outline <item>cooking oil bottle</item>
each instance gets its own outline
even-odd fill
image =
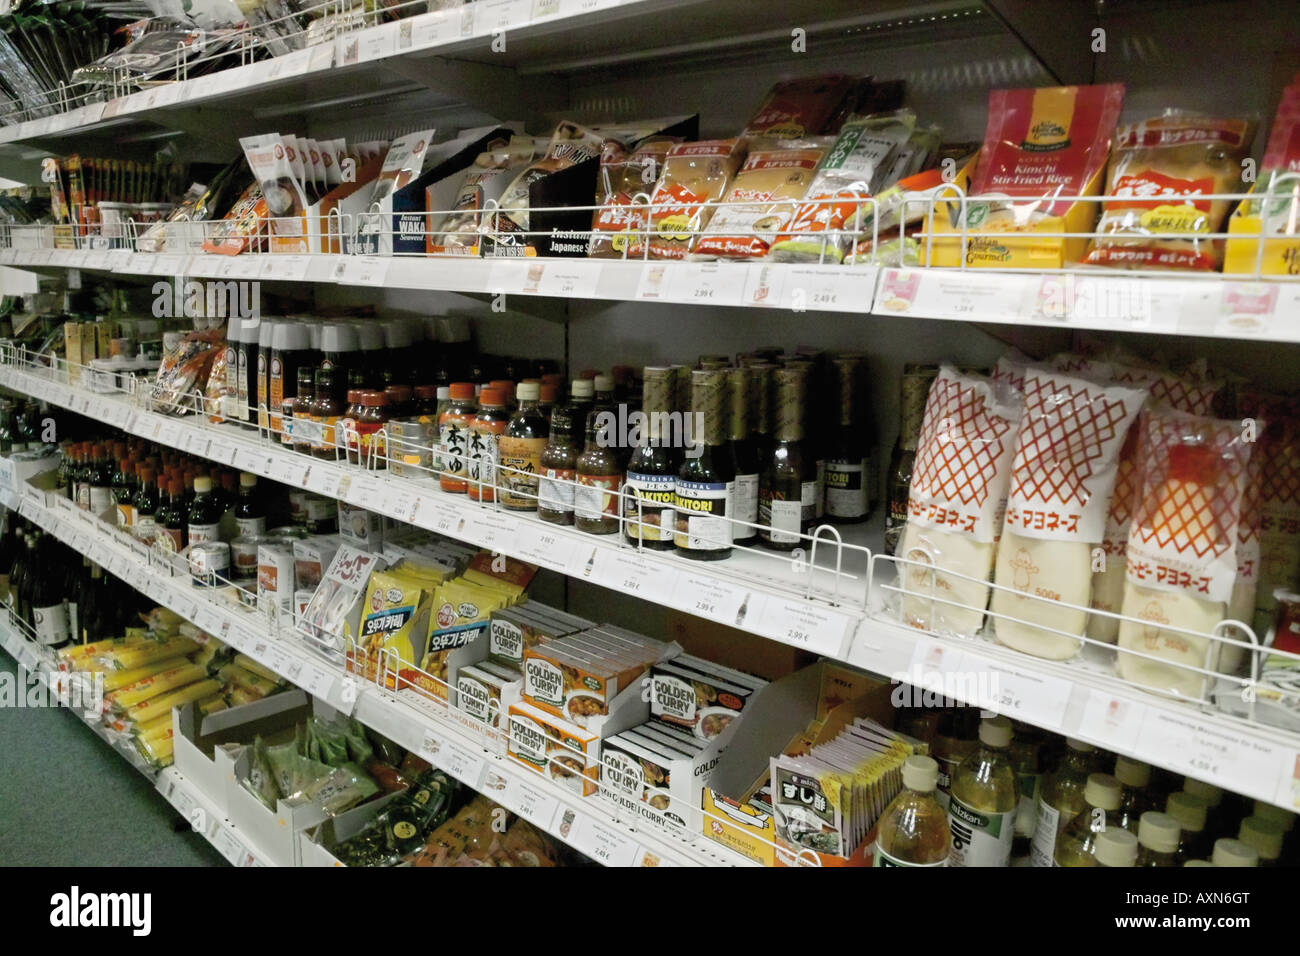
[[[1130,831],[1136,836],[1139,820],[1142,814],[1156,807],[1150,791],[1151,769],[1149,764],[1122,755],[1117,757],[1113,773],[1123,788],[1120,806],[1117,812],[1117,822],[1120,827]]]
[[[1130,831],[1116,827],[1111,827],[1096,834],[1096,840],[1093,849],[1093,855],[1097,865],[1101,867],[1135,867],[1139,849],[1138,838]]]
[[[1042,779],[1041,754],[1042,738],[1032,726],[1013,722],[1013,739],[1008,751],[1016,774],[1018,798],[1012,854],[1012,866],[1030,865],[1031,860],[1031,847],[1037,819],[1037,806]]]
[[[1085,807],[1057,836],[1053,860],[1057,866],[1089,867],[1098,865],[1095,854],[1097,836],[1108,830],[1122,830],[1117,821],[1117,814],[1122,796],[1122,787],[1118,780],[1110,774],[1093,773],[1087,779],[1084,794]]]
[[[1136,866],[1144,868],[1149,867],[1165,867],[1178,866],[1181,862],[1177,856],[1180,834],[1180,830],[1176,821],[1168,814],[1156,811],[1149,811],[1140,817],[1138,830],[1139,850]]]
[[[1066,751],[1055,769],[1044,778],[1037,810],[1037,819],[1031,854],[1033,866],[1048,867],[1054,865],[1055,842],[1060,832],[1084,807],[1084,790],[1092,765],[1094,747],[1082,741],[1068,738]]]
[[[952,845],[952,840],[946,812],[934,796],[939,772],[937,763],[932,757],[915,755],[905,761],[902,771],[904,789],[886,809],[878,827],[878,835],[874,863],[876,867],[895,866],[910,867],[947,865]]]
[[[1224,791],[1217,786],[1189,777],[1184,777],[1182,790],[1202,799],[1207,805],[1207,817],[1205,829],[1208,839],[1211,843],[1221,837],[1233,837],[1232,827],[1227,824],[1226,814],[1223,805]]]
[[[1018,800],[1015,775],[1008,751],[1012,736],[1011,725],[1007,718],[990,714],[980,721],[978,748],[959,765],[952,779],[948,813],[952,836],[951,866],[1008,866],[1015,829],[1015,813]]]
[[[1169,795],[1166,802],[1165,812],[1179,824],[1181,830],[1179,850],[1179,856],[1182,861],[1207,858],[1212,843],[1207,838],[1206,826],[1208,806],[1203,799],[1184,790]]]

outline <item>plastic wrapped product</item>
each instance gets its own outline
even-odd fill
[[[653,193],[651,202],[649,252],[651,258],[684,259],[696,237],[708,225],[717,201],[724,195],[745,154],[745,140],[731,139],[678,144],[671,148],[664,162],[663,171]],[[630,259],[643,255],[643,242],[637,239],[629,253]]]
[[[1076,654],[1082,642],[1054,631],[1083,634],[1088,612],[1063,605],[1089,606],[1094,549],[1102,539],[1122,443],[1148,395],[1144,389],[1114,385],[1107,386],[1057,373],[1045,367],[1032,366],[1026,370],[1023,388],[1024,413],[1019,426],[1004,529],[998,548],[992,609],[997,640],[1024,652],[1052,659],[1065,659]]]
[[[675,138],[653,137],[640,143],[630,153],[622,143],[608,138],[603,144],[596,199],[597,209],[593,215],[589,256],[603,258],[619,258],[628,251],[632,234],[645,229],[646,199],[654,188],[669,150],[680,140]],[[638,195],[642,196],[641,202],[635,202]]]
[[[480,230],[482,214],[489,200],[499,201],[506,189],[533,159],[536,149],[531,138],[516,138],[503,147],[481,153],[467,172],[452,205],[453,211],[440,221],[431,225],[428,252],[435,254],[477,255],[482,238]]]
[[[1224,618],[1236,578],[1238,533],[1247,486],[1249,460],[1255,445],[1239,423],[1156,409],[1144,414],[1140,456],[1146,467],[1127,547],[1127,572],[1122,613],[1137,620],[1120,622],[1117,669],[1121,677],[1156,690],[1200,699],[1206,676],[1191,668],[1215,670],[1221,645],[1206,638]]]
[[[857,80],[842,73],[779,81],[773,85],[748,123],[743,135],[747,137],[765,137],[773,139],[787,139],[839,131],[829,128],[840,113],[840,107],[855,91]]]
[[[909,495],[908,518],[898,555],[902,561],[903,617],[910,625],[970,636],[981,628],[989,592],[988,581],[1001,528],[1021,407],[982,376],[961,373],[945,364],[929,390]]]

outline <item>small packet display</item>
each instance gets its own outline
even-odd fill
[[[343,651],[347,635],[357,633],[357,619],[360,615],[360,602],[371,573],[386,566],[388,562],[376,554],[344,544],[339,548],[301,616],[303,630],[322,645],[336,651]]]
[[[213,366],[225,354],[225,342],[222,330],[216,329],[188,333],[174,346],[165,350],[158,372],[151,386],[151,396],[159,410],[169,414],[184,415],[197,410],[196,403],[191,397],[200,388],[207,388]]]
[[[1241,234],[1229,238],[1224,271],[1232,273],[1254,273],[1257,267],[1266,275],[1294,273],[1294,262],[1300,253],[1300,161],[1300,76],[1296,76],[1282,92],[1277,111],[1270,125],[1270,132],[1261,162],[1259,178],[1250,191],[1251,195],[1240,203],[1229,224],[1229,232]],[[1261,233],[1265,236],[1263,261],[1259,263],[1259,242],[1256,237]]]
[[[1000,642],[1026,653],[1051,659],[1069,659],[1083,644],[1068,635],[1083,633],[1090,599],[1094,548],[1102,541],[1122,445],[1147,396],[1146,389],[1120,385],[1103,385],[1036,366],[1026,368],[1022,388],[1024,408],[1017,435],[1004,528],[998,547],[992,605],[995,635]]]
[[[583,796],[596,792],[599,767],[599,736],[525,702],[510,705],[508,712],[508,733],[507,754],[521,764],[547,776],[561,786]]]
[[[402,136],[392,142],[386,154],[379,174],[372,185],[366,214],[362,216],[359,228],[359,233],[375,235],[385,228],[385,217],[379,215],[382,204],[391,197],[393,193],[403,188],[421,174],[424,163],[425,155],[435,133],[434,129],[426,129]]]
[[[915,125],[915,115],[909,110],[900,110],[893,114],[853,119],[846,122],[816,173],[805,196],[772,246],[771,255],[774,260],[789,262],[842,261],[856,228],[872,214],[872,204],[864,201],[882,191],[895,156],[906,143]]]
[[[512,598],[508,589],[502,586],[479,584],[464,578],[457,578],[441,583],[434,594],[427,635],[427,649],[421,659],[420,670],[424,673],[408,670],[402,673],[403,680],[439,699],[448,699],[448,659],[452,651],[469,645],[485,633],[492,612],[511,603]]]
[[[1208,677],[1200,671],[1217,669],[1220,643],[1207,638],[1224,619],[1236,579],[1239,530],[1248,485],[1249,461],[1256,443],[1246,440],[1241,423],[1155,408],[1144,415],[1139,453],[1145,469],[1130,532],[1122,614],[1136,620],[1120,622],[1116,668],[1122,678],[1161,692],[1200,700]]]
[[[700,236],[693,249],[693,256],[747,259],[765,256],[777,234],[788,224],[807,191],[815,173],[825,154],[825,147],[811,142],[807,145],[750,152],[727,192],[705,235]]]
[[[622,143],[613,139],[605,140],[602,149],[596,199],[597,209],[593,215],[589,255],[598,258],[621,258],[629,252],[634,234],[645,231],[649,197],[658,180],[669,150],[681,139],[666,137],[652,137],[641,142],[631,151]]]
[[[1225,199],[1199,198],[1241,191],[1242,160],[1248,155],[1255,127],[1252,121],[1240,118],[1225,119],[1172,113],[1117,129],[1110,165],[1108,193],[1116,198],[1106,201],[1085,264],[1138,269],[1160,268],[1211,271],[1222,267],[1224,239],[1208,239],[1209,234],[1222,232],[1232,203]]]
[[[268,207],[259,182],[255,181],[246,187],[239,198],[221,220],[211,224],[207,235],[202,244],[202,251],[226,255],[260,251],[268,215]]]
[[[381,672],[387,687],[396,689],[398,676],[407,682],[414,676],[411,667],[424,658],[432,596],[438,580],[417,572],[404,562],[389,569],[376,571],[370,575],[356,641],[357,650],[348,650],[348,669],[362,673],[366,680],[376,680]]]
[[[695,239],[709,223],[717,202],[721,199],[744,158],[746,147],[743,139],[729,139],[676,144],[670,149],[665,159],[662,173],[651,197],[649,252],[650,258],[685,259]],[[642,241],[637,239],[628,255],[632,259],[643,254]]]
[[[241,138],[240,143],[250,168],[260,188],[269,222],[271,251],[303,253],[310,252],[305,233],[305,213],[308,201],[303,189],[303,173],[301,160],[294,137],[282,137],[278,132]]]
[[[439,222],[430,224],[428,247],[430,254],[455,255],[478,255],[482,240],[482,215],[489,201],[499,202],[507,187],[523,171],[536,155],[536,148],[532,138],[516,137],[502,147],[481,153],[467,172],[453,203],[453,211]]]
[[[932,384],[927,398],[908,499],[908,517],[899,549],[903,618],[909,625],[970,636],[981,629],[989,595],[988,579],[992,569],[1006,503],[1021,407],[1018,397],[982,376],[963,373],[945,364]]]
[[[686,730],[699,740],[709,741],[720,735],[739,717],[750,698],[765,683],[754,678],[742,683],[740,675],[711,668],[709,663],[696,658],[679,657],[668,661],[653,664],[650,674],[650,711],[653,718],[668,725]]]
[[[556,127],[542,157],[529,165],[513,179],[500,198],[499,211],[494,215],[493,232],[504,235],[526,233],[529,229],[529,201],[531,185],[547,176],[600,156],[604,139],[600,134],[571,122],[562,122]],[[522,244],[532,244],[532,238],[524,236]]]

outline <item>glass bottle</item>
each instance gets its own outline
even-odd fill
[[[761,471],[759,495],[759,535],[763,544],[778,550],[793,550],[810,530],[815,514],[817,491],[815,462],[806,449],[804,439],[804,403],[808,371],[801,367],[779,368],[774,374],[776,399],[774,443]]]
[[[1112,827],[1097,834],[1093,851],[1093,857],[1099,867],[1135,867],[1139,849],[1138,837],[1131,831],[1118,827]]]
[[[718,560],[728,557],[732,552],[730,518],[734,515],[735,475],[727,439],[727,373],[723,370],[696,370],[691,372],[691,445],[686,449],[676,484],[674,502],[675,546],[678,554],[698,560]]]
[[[56,647],[67,643],[69,636],[69,628],[64,586],[65,574],[60,566],[66,550],[54,538],[43,538],[36,555],[40,572],[33,576],[30,586],[32,622],[35,642],[46,647]]]
[[[1211,849],[1211,841],[1206,829],[1208,807],[1203,799],[1184,790],[1169,795],[1166,801],[1165,812],[1180,825],[1180,838],[1178,852],[1180,863],[1190,859],[1198,859],[1207,857]]]
[[[594,382],[591,378],[576,378],[571,384],[570,417],[575,436],[580,433],[585,433],[588,413],[593,410],[595,397]]]
[[[78,643],[81,639],[81,616],[89,581],[90,563],[89,558],[83,555],[79,565],[75,560],[70,562],[71,572],[67,594],[68,640]]]
[[[158,494],[155,482],[155,472],[153,468],[145,467],[139,470],[140,478],[140,486],[134,501],[134,513],[133,531],[137,539],[147,546],[152,546],[157,530],[155,515],[158,504]]]
[[[744,368],[727,369],[727,381],[730,401],[729,432],[733,472],[735,476],[734,521],[731,525],[733,543],[750,543],[757,539],[757,534],[760,460],[757,451],[757,445],[752,436],[750,391],[751,377],[749,370]]]
[[[679,449],[674,447],[671,434],[672,404],[675,391],[675,371],[668,367],[646,367],[643,372],[642,412],[644,417],[640,436],[629,459],[623,504],[625,536],[632,543],[642,542],[646,548],[666,550],[674,547],[675,518],[673,509],[677,474],[681,466]]]
[[[1053,862],[1058,866],[1088,867],[1098,865],[1094,855],[1097,835],[1108,829],[1120,829],[1116,815],[1122,795],[1122,786],[1115,777],[1109,774],[1095,773],[1088,776],[1084,792],[1084,808],[1063,829],[1056,842]]]
[[[1173,867],[1181,864],[1177,854],[1180,837],[1180,830],[1176,821],[1167,814],[1156,811],[1148,811],[1140,817],[1138,831],[1139,848],[1136,867]]]
[[[1227,823],[1223,805],[1224,792],[1220,787],[1189,777],[1184,777],[1183,790],[1200,798],[1207,804],[1207,816],[1206,831],[1210,840],[1216,840],[1222,836],[1229,836],[1232,829]]]
[[[932,757],[915,755],[907,758],[902,769],[903,789],[887,807],[878,825],[873,865],[878,867],[891,866],[946,866],[952,849],[951,832],[946,812],[934,796],[938,775],[938,765]]]
[[[833,364],[839,394],[838,427],[832,431],[825,467],[825,512],[828,519],[837,523],[853,523],[865,520],[870,512],[871,470],[873,466],[868,434],[860,419],[862,396],[861,378],[865,372],[861,355],[847,354],[835,357]]]
[[[885,550],[890,554],[895,554],[904,527],[907,521],[911,476],[924,419],[924,410],[930,386],[937,376],[938,367],[908,363],[904,368],[900,389],[900,431],[892,454],[886,478]]]
[[[1147,810],[1155,808],[1148,791],[1152,769],[1148,764],[1122,755],[1117,757],[1114,769],[1114,774],[1124,788],[1117,816],[1119,826],[1136,834],[1139,819]]]
[[[978,711],[971,708],[959,707],[944,711],[938,721],[934,736],[933,753],[939,765],[939,777],[935,797],[946,809],[950,797],[951,781],[958,767],[978,747]]]
[[[511,415],[507,409],[507,396],[500,388],[489,386],[481,391],[479,398],[479,407],[468,427],[468,456],[467,495],[473,501],[493,502],[495,498],[498,475],[495,463],[499,457],[498,439],[508,424]]]
[[[521,382],[517,387],[518,409],[512,414],[504,432],[498,440],[502,505],[509,510],[522,511],[536,511],[538,507],[538,477],[541,472],[541,457],[548,443],[549,425],[539,405],[541,386],[536,382]]]
[[[1016,724],[1013,729],[1013,738],[1009,751],[1016,775],[1018,799],[1012,857],[1014,861],[1028,862],[1031,857],[1031,847],[1037,819],[1037,807],[1042,780],[1040,753],[1041,740],[1037,738],[1034,728],[1026,727]]]
[[[450,385],[449,392],[451,403],[439,417],[439,439],[441,462],[439,474],[440,486],[443,491],[464,494],[467,490],[466,477],[468,473],[469,429],[477,408],[474,396],[474,387],[472,383],[461,382]]]
[[[187,534],[188,516],[183,505],[184,484],[180,479],[170,478],[162,489],[166,494],[166,499],[160,503],[154,517],[157,528],[154,540],[154,549],[167,554],[180,554],[188,545]]]
[[[338,431],[338,424],[344,410],[340,395],[338,372],[336,368],[322,366],[315,374],[315,398],[312,404],[312,418],[319,425],[313,435],[312,453],[314,457],[327,460],[338,460],[340,446]]]
[[[1045,777],[1038,806],[1036,826],[1031,853],[1032,862],[1035,867],[1051,867],[1055,858],[1055,842],[1061,830],[1083,809],[1085,789],[1093,758],[1093,746],[1078,740],[1068,738],[1066,751],[1053,771]]]
[[[1015,775],[1008,751],[1012,736],[1011,722],[1003,716],[987,716],[980,721],[979,746],[957,769],[952,780],[948,811],[953,840],[951,866],[1008,866],[1014,835],[1014,819],[1018,798]]]
[[[14,418],[14,411],[12,403],[5,401],[0,406],[0,455],[7,457],[12,454],[15,439]]]
[[[134,498],[138,492],[137,463],[130,458],[120,460],[120,472],[115,478],[114,498],[116,505],[118,526],[130,533],[134,523],[135,512],[134,507]]]
[[[263,534],[266,529],[266,510],[258,491],[256,475],[241,471],[239,478],[239,494],[235,509],[236,537],[252,537]]]
[[[617,532],[619,527],[620,505],[619,492],[623,479],[608,427],[597,427],[598,414],[594,409],[587,412],[584,449],[576,461],[576,486],[573,490],[574,524],[578,530],[594,534],[611,534]]]
[[[543,520],[557,524],[572,524],[574,520],[574,491],[576,480],[576,467],[579,451],[574,440],[573,406],[560,402],[552,410],[548,441],[541,458],[541,476],[539,480],[539,494],[538,515]]]
[[[219,540],[219,524],[222,514],[219,503],[214,499],[211,479],[206,476],[197,476],[194,481],[194,500],[190,506],[187,518],[187,532],[189,545]]]
[[[292,427],[292,441],[294,450],[303,454],[311,455],[315,436],[319,429],[314,413],[315,389],[315,369],[306,366],[298,368],[296,398],[293,412],[294,420]]]

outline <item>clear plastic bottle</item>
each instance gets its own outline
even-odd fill
[[[980,746],[960,764],[952,779],[948,812],[953,842],[950,866],[1008,866],[1014,835],[1015,812],[1018,801],[1015,773],[1008,751],[1012,736],[1011,722],[1005,717],[989,715],[981,721],[979,732]]]
[[[1221,838],[1215,842],[1211,862],[1215,867],[1254,867],[1259,865],[1259,856],[1255,849],[1241,840],[1226,838]]]
[[[1116,827],[1112,827],[1097,834],[1092,856],[1099,867],[1135,867],[1139,849],[1138,837],[1130,831]]]
[[[1044,778],[1037,810],[1038,815],[1031,854],[1033,866],[1050,867],[1054,864],[1055,843],[1060,831],[1084,808],[1084,791],[1091,768],[1094,748],[1090,744],[1068,738],[1066,751],[1055,769]]]
[[[1210,849],[1210,843],[1207,839],[1206,825],[1208,808],[1204,800],[1183,790],[1169,795],[1166,802],[1165,812],[1177,821],[1181,830],[1179,849],[1179,857],[1181,861],[1206,857]]]
[[[1189,777],[1184,777],[1183,790],[1202,799],[1207,804],[1207,820],[1205,829],[1210,841],[1216,840],[1220,837],[1232,836],[1234,828],[1225,824],[1223,803],[1224,791],[1217,786]]]
[[[1143,868],[1152,867],[1167,867],[1178,866],[1180,862],[1177,854],[1180,837],[1180,829],[1176,820],[1167,814],[1156,811],[1149,811],[1140,818],[1138,831],[1139,851],[1136,865]]]
[[[1032,840],[1036,827],[1038,801],[1042,782],[1041,749],[1042,740],[1035,735],[1035,729],[1026,725],[1013,725],[1014,736],[1010,748],[1010,753],[1017,780],[1018,800],[1012,865],[1030,865]]]
[[[1085,808],[1058,834],[1054,854],[1055,865],[1063,867],[1089,867],[1098,865],[1095,857],[1096,839],[1099,834],[1112,829],[1122,830],[1117,821],[1117,814],[1122,796],[1122,787],[1118,780],[1110,774],[1094,773],[1087,778],[1084,794]]]
[[[1114,774],[1123,788],[1117,821],[1119,826],[1136,834],[1139,820],[1142,814],[1155,807],[1149,788],[1151,775],[1150,765],[1125,756],[1118,756],[1115,763]]]
[[[1240,841],[1252,847],[1258,854],[1260,866],[1275,866],[1279,864],[1283,849],[1284,831],[1279,824],[1259,816],[1251,816],[1242,820],[1238,836]]]
[[[938,776],[938,764],[932,757],[915,755],[905,761],[902,771],[904,789],[887,807],[879,823],[874,867],[896,866],[909,867],[947,865],[952,845],[950,826],[944,809],[934,797]]]

